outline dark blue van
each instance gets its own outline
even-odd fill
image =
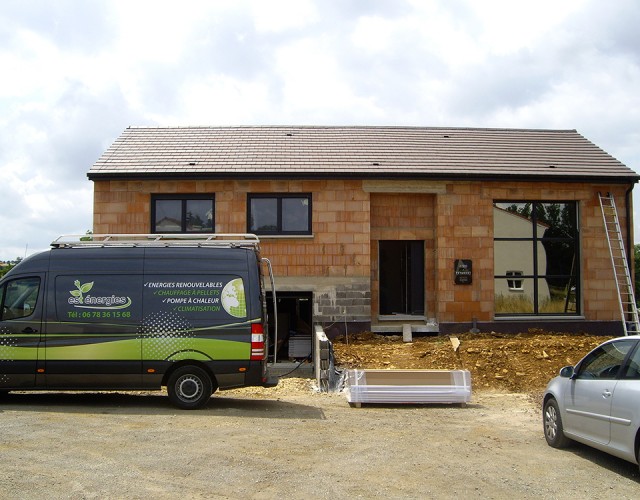
[[[0,282],[1,315],[0,320],[0,393],[16,390],[145,390],[166,387],[171,402],[182,409],[202,408],[215,390],[249,386],[274,386],[277,382],[269,377],[267,367],[267,320],[265,294],[258,237],[251,235],[182,235],[97,235],[57,238],[50,250],[28,257],[5,275]]]

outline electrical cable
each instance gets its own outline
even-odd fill
[[[289,375],[297,370],[303,363],[307,361],[311,361],[311,354],[308,355],[308,356],[300,361],[299,364],[290,371],[281,375],[277,375],[278,378],[281,378],[286,376]]]

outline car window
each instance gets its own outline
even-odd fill
[[[35,308],[39,289],[40,279],[35,276],[30,278],[21,278],[10,281],[3,287],[2,294],[3,298],[2,311],[2,320],[14,319],[27,317],[31,315]]]
[[[625,374],[623,378],[628,379],[636,379],[634,380],[640,379],[640,348],[635,351],[631,357]]]
[[[622,340],[603,345],[590,353],[581,364],[576,378],[581,379],[615,379],[618,375],[620,369],[627,354],[634,345],[634,342]]]

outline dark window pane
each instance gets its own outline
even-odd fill
[[[537,203],[537,209],[538,223],[543,224],[546,228],[544,234],[544,238],[574,238],[576,231],[576,223],[577,221],[575,209],[575,204],[571,203]]]
[[[10,282],[6,285],[6,289],[3,306],[2,319],[6,320],[31,316],[35,308],[39,290],[40,279],[36,277],[32,278],[17,279]]]
[[[277,199],[273,198],[254,198],[250,200],[250,223],[249,228],[250,232],[269,232],[273,233],[278,231],[277,220]]]
[[[200,233],[204,232],[211,233],[215,231],[215,214],[214,195],[157,195],[152,197],[152,232],[165,233]]]
[[[191,232],[211,232],[213,225],[213,204],[212,200],[186,200],[186,231]]]
[[[181,221],[182,217],[182,200],[155,200],[155,230],[161,232],[182,232],[182,227]]]
[[[282,198],[282,230],[286,232],[294,231],[305,232],[309,230],[309,200],[306,198]]]
[[[583,379],[615,379],[627,353],[635,343],[628,341],[620,341],[612,343],[603,345],[591,353],[581,364],[579,369],[578,378]]]
[[[636,350],[632,357],[630,358],[628,367],[624,378],[637,380],[640,379],[640,349],[636,349]]]
[[[253,233],[269,235],[278,235],[311,234],[311,195],[300,195],[278,194],[274,193],[270,195],[248,195],[248,216],[247,231]]]
[[[575,274],[575,270],[576,262],[575,263],[576,251],[575,242],[571,240],[551,240],[543,239],[539,245],[540,273],[548,275],[570,275]]]

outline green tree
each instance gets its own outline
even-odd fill
[[[7,262],[7,265],[0,267],[0,278],[3,276],[10,270],[23,260],[21,257],[17,257],[15,260]]]

